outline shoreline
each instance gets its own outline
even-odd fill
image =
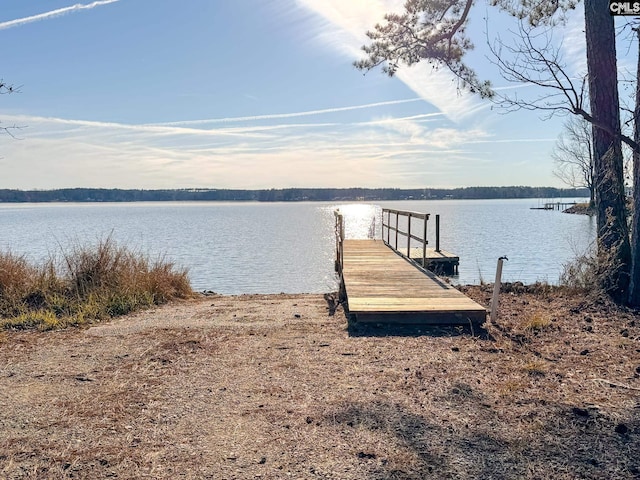
[[[640,317],[634,312],[558,289],[502,293],[497,325],[487,326],[487,336],[475,336],[461,328],[419,328],[404,332],[375,327],[364,330],[349,325],[340,305],[330,316],[330,303],[320,294],[211,295],[157,307],[93,326],[48,332],[26,331],[0,333],[0,477],[13,478],[233,478],[319,478],[364,479],[411,478],[636,478],[640,473],[640,407]],[[466,286],[464,292],[486,307],[491,294],[490,286]]]
[[[73,188],[38,190],[0,189],[0,203],[43,202],[135,202],[148,201],[152,202],[175,201],[244,202],[250,201],[265,202],[296,202],[307,201],[328,202],[433,200],[452,199],[526,199],[584,197],[589,193],[586,189],[546,187],[513,186],[477,187],[441,188],[415,188],[411,189],[387,187],[371,188],[356,187],[350,188],[337,188],[317,187],[254,189],[202,188],[166,189]]]

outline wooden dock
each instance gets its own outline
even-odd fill
[[[549,202],[540,207],[530,207],[531,210],[558,210],[558,211],[567,209],[577,205],[577,202]]]
[[[486,318],[486,309],[469,298],[434,274],[418,267],[392,250],[381,240],[344,240],[339,243],[337,266],[341,276],[343,293],[346,297],[349,313],[355,316],[357,321],[372,323],[389,323],[456,324],[483,323]]]

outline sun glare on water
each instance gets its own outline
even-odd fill
[[[381,223],[381,207],[375,205],[365,204],[343,204],[335,208],[343,214],[345,229],[345,237],[348,239],[356,239],[379,238],[379,234]]]

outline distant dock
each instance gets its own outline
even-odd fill
[[[549,202],[540,207],[530,207],[530,209],[535,210],[556,210],[560,211],[577,205],[577,202]]]

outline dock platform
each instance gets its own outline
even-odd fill
[[[339,260],[337,266],[341,275],[342,285],[350,314],[354,315],[357,321],[365,323],[436,324],[482,324],[486,319],[486,309],[432,273],[415,265],[392,250],[381,240],[350,240],[344,239],[339,247]]]
[[[458,256],[444,250],[437,250],[433,248],[426,248],[425,259],[425,265],[422,265],[423,261],[423,248],[410,248],[410,258],[429,270],[437,274],[452,275],[458,275],[459,260],[460,260]]]

